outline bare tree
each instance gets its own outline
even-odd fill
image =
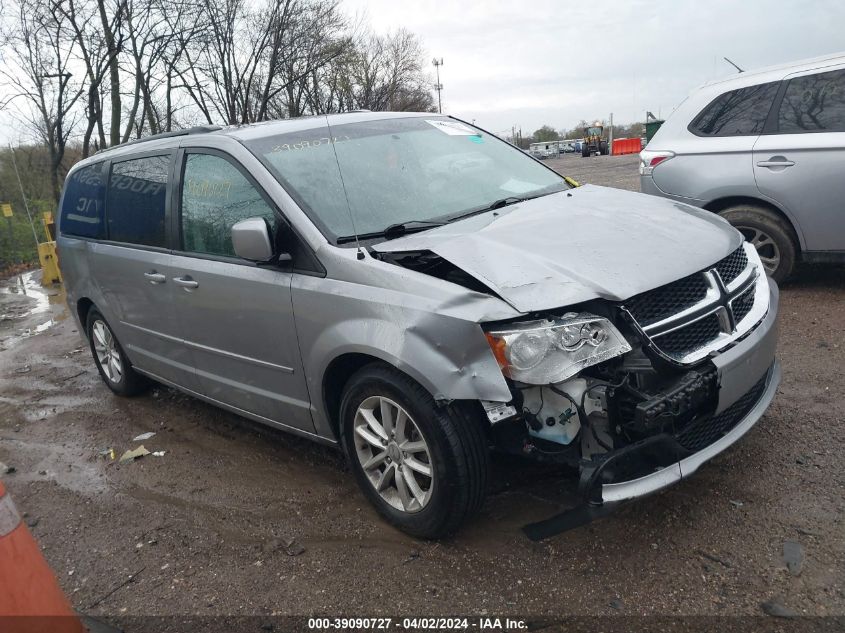
[[[72,37],[75,41],[81,60],[85,68],[87,100],[85,108],[86,124],[82,142],[82,156],[89,156],[91,149],[91,139],[96,128],[98,134],[98,146],[103,147],[107,145],[103,122],[103,109],[102,88],[107,72],[117,55],[117,49],[109,50],[101,24],[100,6],[93,0],[53,0],[54,7],[66,20]],[[123,16],[125,5],[121,2],[109,18],[109,30],[114,33],[119,31],[119,24]]]
[[[194,44],[186,48],[185,61],[190,61],[192,67],[180,73],[190,96],[210,121],[214,118],[230,124],[246,123],[263,120],[271,116],[297,116],[307,112],[314,101],[308,97],[315,91],[307,85],[318,76],[318,71],[346,52],[352,41],[342,35],[346,24],[337,0],[268,0],[256,7],[242,0],[200,0],[209,25],[203,37],[195,38]]]
[[[5,60],[0,73],[0,108],[12,109],[47,149],[52,197],[58,198],[68,144],[79,138],[81,155],[146,134],[164,131],[201,122],[235,124],[364,108],[375,110],[432,110],[431,78],[426,75],[425,52],[418,38],[403,29],[387,35],[373,35],[359,22],[351,21],[340,7],[340,0],[0,0],[0,7],[6,14],[0,24],[6,44],[0,51]]]
[[[139,127],[137,116],[139,103],[141,107],[140,121],[145,123],[152,135],[162,131],[161,121],[162,117],[156,104],[155,96],[164,78],[165,72],[161,66],[171,42],[177,38],[177,33],[171,28],[166,16],[171,9],[175,12],[174,21],[178,28],[182,28],[181,11],[184,3],[164,0],[127,0],[126,21],[126,30],[128,43],[126,56],[129,66],[128,73],[134,77],[133,103],[123,135],[123,143],[128,140],[133,129]]]
[[[77,121],[73,113],[75,105],[85,91],[82,83],[75,80],[69,69],[74,53],[74,39],[69,35],[67,18],[54,4],[46,6],[37,0],[18,0],[17,23],[5,36],[11,45],[2,74],[13,92],[4,103],[17,102],[17,111],[22,119],[48,147],[50,159],[49,173],[52,197],[58,202],[63,175],[62,164],[67,144]]]
[[[353,108],[375,110],[418,110],[427,111],[433,109],[433,99],[431,93],[431,83],[423,70],[424,51],[417,37],[403,28],[385,36],[369,34],[361,38],[357,46],[358,51],[351,64],[340,70],[348,76],[347,93],[344,98],[345,109]]]

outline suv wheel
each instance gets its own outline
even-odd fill
[[[485,495],[489,463],[486,437],[478,418],[458,405],[438,406],[428,392],[408,377],[385,365],[373,364],[360,369],[346,384],[340,408],[342,441],[359,486],[381,515],[390,523],[415,537],[438,538],[454,532],[481,506]]]
[[[134,370],[107,322],[100,312],[95,309],[91,309],[88,314],[86,328],[91,351],[96,365],[103,381],[114,393],[124,396],[131,396],[143,392],[148,385],[147,379],[139,374]]]
[[[779,283],[786,279],[792,272],[796,261],[797,251],[794,233],[784,220],[771,210],[750,205],[742,205],[723,210],[718,214],[726,219],[744,235],[745,239],[755,247],[768,275]]]

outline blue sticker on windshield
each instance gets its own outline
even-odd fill
[[[479,135],[472,135],[468,137],[471,141],[477,144],[483,144],[484,142],[483,138]]]

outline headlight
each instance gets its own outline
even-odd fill
[[[504,328],[490,330],[486,332],[487,339],[503,372],[513,380],[530,384],[545,384],[561,382],[573,376],[585,368],[630,351],[631,347],[614,326],[605,318],[589,314],[569,313],[560,318],[534,321],[510,325]]]

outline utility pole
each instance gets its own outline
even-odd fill
[[[439,73],[439,67],[442,66],[444,62],[443,58],[438,59],[434,58],[431,63],[435,66],[436,72],[436,83],[434,87],[437,92],[438,98],[438,113],[442,113],[441,93],[443,86],[440,82]]]
[[[32,231],[37,254],[39,243],[26,197],[17,165],[15,155],[14,148],[9,144],[9,148],[11,153],[13,165],[16,175],[21,195],[26,212],[29,219],[30,226]]]
[[[610,154],[612,152],[613,134],[613,114],[611,111],[609,119],[610,124],[609,125],[609,131],[608,150]]]

